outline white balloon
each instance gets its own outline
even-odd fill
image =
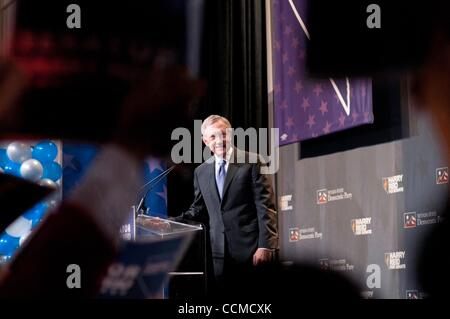
[[[0,166],[0,173],[4,173],[4,171]]]
[[[52,199],[48,201],[47,204],[49,208],[49,210],[51,210],[57,207],[59,203],[59,200],[55,199]]]
[[[14,142],[10,144],[9,144],[6,151],[8,158],[12,161],[19,164],[24,162],[32,157],[32,152],[30,146],[24,143],[18,142]]]
[[[21,216],[17,219],[9,226],[5,230],[7,234],[13,237],[19,238],[25,235],[29,232],[31,231],[32,225],[32,221]]]
[[[30,231],[24,235],[20,237],[19,244],[19,246],[23,246],[22,245],[27,239],[31,233],[31,231]]]
[[[40,180],[43,174],[43,168],[42,164],[38,161],[34,159],[29,159],[22,163],[20,170],[21,176],[26,179],[36,182]]]
[[[53,181],[50,179],[45,178],[45,179],[40,180],[38,184],[42,186],[44,186],[55,189],[55,190],[58,189],[58,185]]]

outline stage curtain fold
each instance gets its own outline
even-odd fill
[[[204,77],[208,82],[208,92],[205,103],[202,105],[201,112],[203,116],[213,113],[218,113],[228,117],[234,127],[267,127],[268,116],[267,111],[267,86],[265,9],[263,1],[245,0],[211,0],[206,2],[205,11],[205,32],[204,36],[203,65]]]

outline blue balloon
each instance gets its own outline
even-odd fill
[[[44,169],[42,179],[46,179],[44,178],[50,179],[55,182],[59,180],[61,178],[62,174],[62,170],[61,166],[58,163],[54,162],[50,162],[52,163],[48,163],[44,164]]]
[[[0,255],[2,255],[11,256],[16,250],[19,247],[20,243],[20,238],[15,238],[11,236],[6,233],[2,233],[0,236]]]
[[[45,214],[48,208],[48,206],[44,203],[40,203],[35,206],[26,212],[24,213],[23,217],[27,219],[32,221],[32,228],[36,226],[41,221]]]
[[[3,169],[5,173],[13,175],[19,177],[21,177],[20,168],[21,164],[13,162],[9,160],[8,161],[4,166]]]
[[[0,149],[0,167],[3,169],[7,162],[9,162],[9,159],[6,152],[6,149],[2,149],[4,148]]]
[[[42,163],[46,163],[54,161],[58,153],[58,149],[57,147],[53,142],[49,141],[42,141],[37,144],[33,147],[32,154],[32,158],[37,160],[41,162]]]

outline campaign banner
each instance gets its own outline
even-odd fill
[[[284,145],[321,136],[365,124],[373,123],[374,119],[372,108],[372,91],[371,80],[367,78],[343,78],[313,79],[308,76],[306,66],[306,54],[308,43],[311,37],[307,17],[307,0],[272,1],[272,34],[274,73],[274,109],[275,127],[280,128],[280,145]]]

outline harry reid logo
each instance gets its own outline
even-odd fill
[[[291,242],[295,242],[299,240],[299,228],[290,228],[289,231],[289,241]]]
[[[391,194],[402,192],[404,191],[403,180],[403,174],[399,174],[401,175],[397,175],[389,177],[383,178],[383,187],[386,192],[386,193]]]
[[[404,213],[404,228],[413,228],[417,226],[417,220],[416,213],[414,212],[410,212],[408,213]]]
[[[351,221],[351,228],[355,236],[356,235],[368,235],[372,234],[372,230],[369,227],[371,223],[371,217],[367,217],[363,218],[353,219]]]
[[[439,184],[447,184],[449,180],[448,175],[448,167],[443,167],[445,168],[440,168],[436,169],[436,183]]]
[[[393,252],[389,252],[385,253],[385,262],[387,267],[392,270],[399,269],[404,269],[406,268],[406,264],[402,263],[405,257],[406,253],[405,251],[397,251]]]
[[[328,200],[327,189],[317,190],[317,204],[324,204],[328,202]]]
[[[288,211],[293,209],[293,207],[291,203],[292,197],[292,195],[283,195],[285,196],[280,196],[279,201],[279,206],[281,211]]]

